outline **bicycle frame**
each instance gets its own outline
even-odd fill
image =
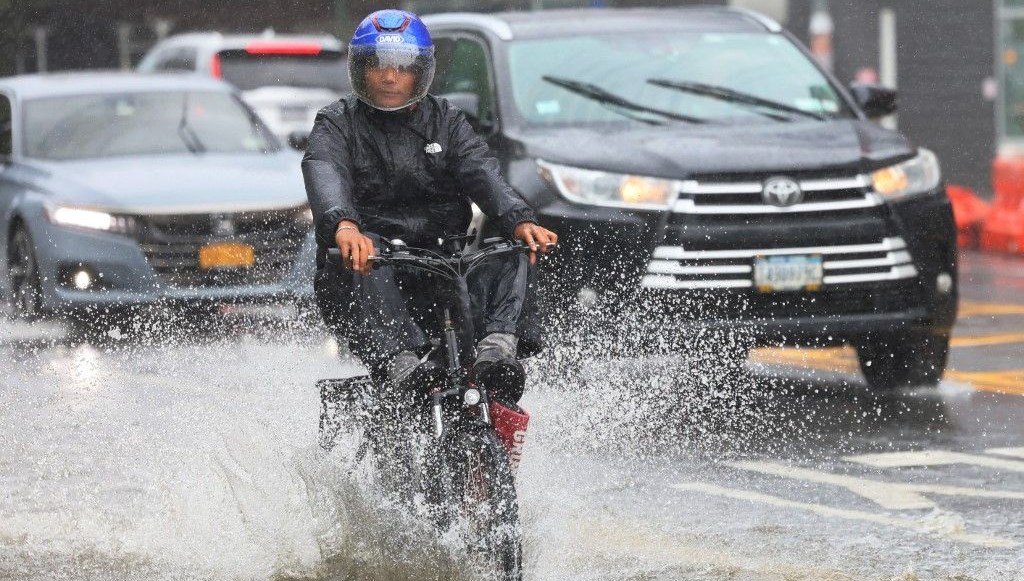
[[[382,239],[382,253],[369,259],[375,269],[385,265],[401,268],[411,268],[439,276],[451,282],[457,290],[458,300],[468,302],[466,278],[474,269],[488,259],[498,255],[527,252],[528,248],[523,244],[498,238],[483,240],[480,249],[469,253],[457,248],[447,256],[435,250],[407,246],[399,241],[389,241]],[[444,401],[450,398],[458,397],[464,409],[476,409],[478,420],[487,425],[492,425],[487,391],[481,386],[469,384],[461,360],[457,326],[454,321],[450,304],[445,304],[441,319],[442,336],[448,364],[447,373],[448,385],[443,389],[435,389],[430,394],[434,438],[442,438],[446,428],[443,406]],[[467,240],[468,236],[458,236],[446,240],[450,247]],[[328,250],[329,255],[341,259],[337,247]]]

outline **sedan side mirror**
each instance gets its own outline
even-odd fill
[[[305,151],[308,145],[309,139],[309,132],[307,131],[295,130],[288,135],[288,144],[293,148],[299,151]]]
[[[851,94],[857,104],[869,118],[876,119],[893,114],[897,109],[897,91],[880,85],[861,83],[853,83],[850,87]]]
[[[453,105],[463,111],[466,115],[467,119],[474,128],[479,131],[480,127],[480,101],[479,97],[476,93],[468,92],[455,92],[441,95],[439,96],[446,99]]]

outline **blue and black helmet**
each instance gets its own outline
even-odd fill
[[[374,12],[365,18],[355,30],[349,48],[349,75],[355,94],[365,103],[375,108],[388,111],[401,109],[421,99],[426,95],[433,78],[435,69],[434,46],[428,30],[418,16],[407,11],[387,9]],[[367,72],[371,69],[393,69],[413,73],[416,79],[411,95],[397,107],[395,102],[382,103],[372,95],[366,79]]]

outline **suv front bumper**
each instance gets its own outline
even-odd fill
[[[941,188],[926,195],[870,208],[796,216],[717,216],[712,219],[673,213],[581,207],[559,201],[541,210],[542,221],[560,234],[560,253],[545,267],[543,280],[555,293],[572,296],[588,288],[618,304],[622,312],[636,312],[649,319],[662,321],[662,329],[671,322],[686,328],[730,328],[747,330],[759,343],[812,345],[845,343],[866,335],[898,332],[904,328],[946,335],[955,321],[957,300],[955,228],[948,199]],[[751,279],[754,256],[770,254],[821,254],[825,265],[825,283],[819,291],[758,292]]]

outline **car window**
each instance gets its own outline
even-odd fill
[[[197,55],[197,49],[188,47],[182,47],[165,50],[159,57],[154,67],[154,70],[161,71],[192,71],[196,70]]]
[[[641,121],[662,123],[689,118],[725,123],[768,123],[854,116],[826,78],[796,46],[782,35],[765,33],[650,32],[599,34],[513,41],[508,49],[514,109],[527,123],[545,125]]]
[[[13,119],[10,100],[7,96],[0,94],[0,158],[10,157],[12,153],[12,149],[13,137],[12,133],[13,129],[12,123]]]
[[[306,53],[296,50],[290,51],[286,45],[279,49],[222,50],[218,55],[222,78],[243,91],[275,86],[328,89],[340,93],[348,92],[351,88],[349,84],[346,55],[340,51],[312,48]]]
[[[232,94],[209,91],[167,91],[163,92],[109,94],[40,98],[27,101],[24,107],[24,148],[26,157],[57,160],[180,153],[257,153],[277,150],[277,145],[264,126]]]
[[[442,58],[445,58],[445,70],[440,84],[436,85],[438,94],[468,92],[476,94],[479,99],[479,118],[483,125],[493,124],[494,120],[493,110],[494,102],[491,79],[490,62],[484,45],[479,41],[464,37],[456,39],[450,49],[450,55],[438,55],[438,64],[440,68]]]
[[[455,44],[455,38],[435,37],[434,39],[436,68],[430,91],[431,94],[439,95],[444,93],[448,75],[452,61],[452,54]]]

